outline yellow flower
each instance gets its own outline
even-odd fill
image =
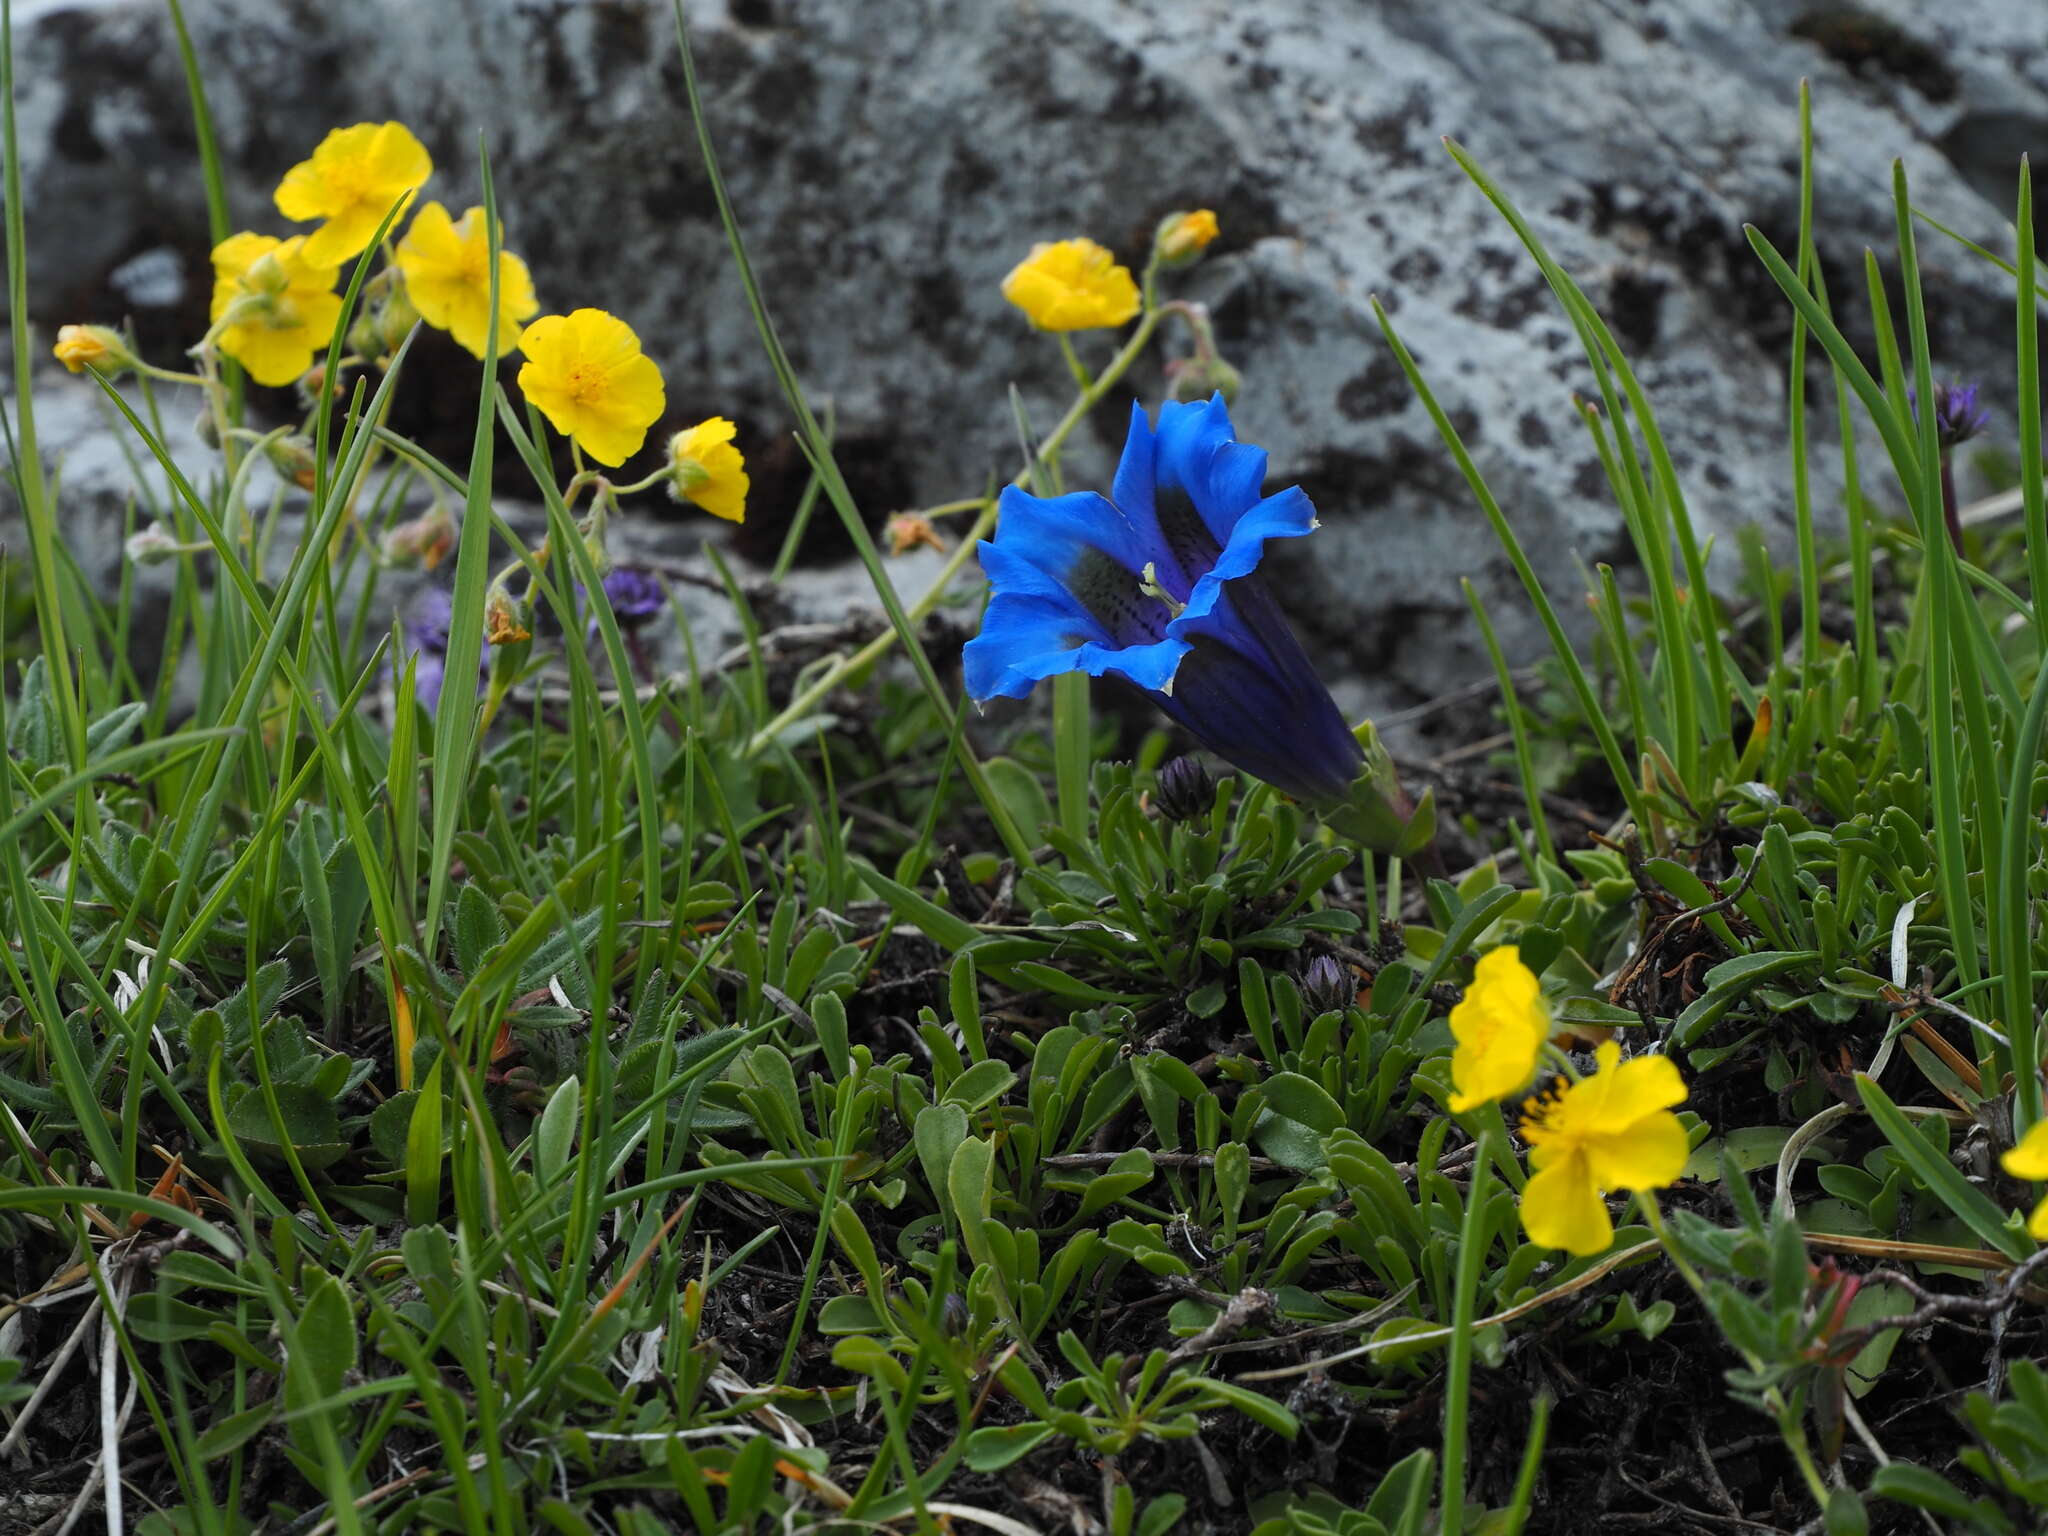
[[[1454,1092],[1448,1105],[1455,1114],[1522,1092],[1535,1076],[1540,1052],[1550,1032],[1551,1020],[1536,975],[1520,961],[1518,947],[1509,944],[1492,950],[1478,960],[1472,985],[1450,1013],[1450,1024],[1456,1043],[1451,1065]]]
[[[2048,1179],[2048,1118],[2035,1123],[2017,1145],[2002,1156],[2001,1165],[2005,1172],[2017,1178],[2039,1181]],[[2036,1206],[2029,1219],[2026,1230],[2039,1241],[2048,1242],[2048,1197],[2044,1197]]]
[[[529,359],[517,375],[520,388],[552,425],[600,463],[614,468],[642,447],[647,431],[665,409],[665,393],[659,368],[643,354],[637,335],[624,322],[601,310],[583,307],[566,316],[545,316],[526,327],[519,346]]]
[[[1034,245],[1029,256],[1006,276],[1002,284],[1003,296],[1023,311],[1038,328],[1051,331],[1069,331],[1120,326],[1136,314],[1141,304],[1138,288],[1129,270],[1115,263],[1112,253],[1091,240],[1080,238]]]
[[[427,323],[449,332],[458,343],[480,358],[484,355],[490,316],[489,295],[488,237],[482,207],[471,207],[457,223],[439,201],[431,201],[419,209],[397,250],[397,261],[413,303]],[[498,329],[501,354],[518,347],[522,323],[539,311],[527,265],[518,256],[500,250],[498,278]]]
[[[216,278],[211,308],[212,321],[230,320],[217,338],[220,351],[240,362],[258,383],[273,386],[289,385],[308,369],[316,352],[329,346],[342,301],[332,290],[337,274],[335,265],[314,262],[307,256],[304,236],[286,240],[245,232],[226,239],[211,252]]]
[[[1532,1174],[1522,1196],[1521,1219],[1532,1241],[1586,1257],[1604,1252],[1612,1243],[1613,1228],[1601,1195],[1609,1189],[1652,1190],[1675,1182],[1684,1169],[1689,1151],[1687,1134],[1670,1108],[1685,1101],[1688,1093],[1675,1065],[1661,1054],[1620,1061],[1620,1046],[1610,1041],[1597,1048],[1595,1075],[1564,1087],[1534,1108],[1522,1121]]]
[[[672,437],[668,450],[672,474],[671,493],[677,500],[687,500],[713,515],[736,523],[743,522],[750,480],[745,471],[743,455],[731,443],[737,429],[732,421],[716,416]]]
[[[130,365],[134,360],[120,334],[105,326],[68,324],[60,327],[52,354],[73,374],[89,366],[103,372],[114,373]]]
[[[275,192],[275,204],[283,216],[299,223],[319,219],[326,221],[306,239],[307,260],[336,266],[364,250],[395,203],[408,202],[432,173],[432,162],[422,143],[400,122],[362,123],[330,131],[309,159],[289,169]]]
[[[1218,237],[1219,227],[1215,213],[1207,208],[1170,215],[1161,225],[1156,236],[1156,251],[1161,262],[1171,266],[1188,264]]]

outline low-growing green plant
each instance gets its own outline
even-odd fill
[[[892,544],[954,544],[929,595],[905,606],[772,323],[724,187],[678,9],[678,50],[711,190],[811,477],[773,579],[822,499],[873,576],[888,629],[791,665],[730,567],[613,570],[611,530],[653,489],[738,521],[751,490],[729,420],[680,429],[646,475],[623,472],[665,415],[661,370],[623,320],[588,305],[543,315],[482,155],[480,207],[414,206],[432,166],[403,124],[341,126],[277,190],[293,236],[230,228],[200,60],[184,45],[219,278],[210,328],[173,368],[104,325],[60,329],[56,358],[91,374],[145,476],[129,559],[171,569],[167,641],[155,675],[130,654],[134,589],[103,602],[68,553],[38,442],[7,0],[0,1],[15,458],[35,644],[10,636],[0,898],[0,1219],[15,1259],[0,1306],[0,1448],[65,1507],[148,1532],[947,1530],[1374,1536],[1580,1530],[1602,1515],[1779,1529],[2024,1531],[2048,1518],[2048,1378],[2037,1367],[2048,1154],[2040,1074],[2048,560],[2031,185],[2022,167],[2012,261],[2017,333],[2012,457],[2024,530],[1994,537],[1957,501],[1956,450],[1986,423],[1970,386],[1937,383],[1904,175],[1892,286],[1873,257],[1855,323],[1821,284],[1804,94],[1801,219],[1789,257],[1751,240],[1795,319],[1788,380],[1795,565],[1747,541],[1742,590],[1720,595],[1649,397],[1595,306],[1465,149],[1450,152],[1526,246],[1584,346],[1583,419],[1628,529],[1636,569],[1595,571],[1585,657],[1383,305],[1380,326],[1525,585],[1553,649],[1526,697],[1467,586],[1498,676],[1525,821],[1458,820],[1490,853],[1465,871],[1442,866],[1434,785],[1411,795],[1374,730],[1343,721],[1256,571],[1266,542],[1315,527],[1298,488],[1272,494],[1225,401],[1242,388],[1202,308],[1165,292],[1223,233],[1210,210],[1167,212],[1135,274],[1090,240],[1038,245],[1003,287],[1072,371],[1073,401],[1043,434],[1019,399],[1009,486],[896,518]],[[482,361],[470,460],[450,466],[412,441],[395,392],[424,324]],[[1067,486],[1062,447],[1168,333],[1188,337],[1166,402],[1134,412],[1113,496]],[[682,617],[694,581],[729,601],[745,643],[721,665],[652,676],[644,630]],[[1829,550],[1807,465],[1808,389],[1830,384],[1848,481],[1843,550]],[[1123,676],[1230,775],[1094,717],[1088,676]],[[960,673],[928,617],[978,602],[955,583],[979,547],[994,588]],[[216,461],[188,476],[162,425],[174,391],[199,400]],[[531,477],[546,526],[513,528],[491,499],[504,452]],[[379,590],[446,562],[453,579],[373,633]],[[1043,680],[1049,714],[974,724],[965,698],[1022,697]],[[1568,785],[1598,809],[1553,821]]]

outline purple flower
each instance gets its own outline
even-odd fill
[[[602,587],[621,629],[633,630],[662,612],[667,604],[667,596],[659,580],[648,571],[624,566],[615,568],[603,578]],[[593,640],[598,633],[598,627],[593,619],[589,632]]]
[[[419,589],[403,616],[403,629],[415,660],[415,698],[431,713],[436,709],[445,679],[446,652],[453,616],[452,594],[445,588],[429,586]],[[478,693],[482,694],[488,680],[488,652],[479,655]]]
[[[1982,433],[1989,423],[1989,411],[1977,406],[1978,385],[1955,381],[1936,384],[1934,393],[1937,440],[1943,454]],[[1908,396],[1917,421],[1917,401],[1914,390],[1909,387]]]

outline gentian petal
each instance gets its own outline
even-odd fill
[[[1141,408],[1135,408],[1110,500],[1089,492],[1042,499],[1012,488],[1003,493],[997,539],[980,547],[993,593],[980,633],[964,650],[968,692],[978,699],[1024,696],[1040,678],[1071,671],[1124,678],[1151,693],[1161,708],[1216,754],[1298,798],[1325,802],[1343,797],[1362,765],[1362,752],[1282,612],[1255,575],[1269,539],[1303,537],[1317,526],[1313,506],[1298,487],[1261,498],[1267,458],[1261,449],[1237,443],[1222,397],[1162,406],[1156,431]]]

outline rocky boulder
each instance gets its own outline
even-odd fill
[[[2018,153],[2048,147],[2048,55],[2033,6],[1962,0],[1928,13],[1908,0],[1383,0],[1269,0],[1254,8],[1200,0],[691,0],[688,10],[716,137],[771,305],[808,388],[834,400],[849,477],[873,514],[973,493],[1015,466],[1009,383],[1043,424],[1064,406],[1065,367],[996,291],[1031,241],[1087,232],[1136,262],[1156,219],[1174,207],[1214,206],[1224,237],[1178,290],[1211,306],[1225,353],[1244,375],[1239,429],[1315,495],[1326,529],[1284,561],[1289,604],[1355,702],[1384,707],[1442,691],[1484,671],[1456,581],[1471,575],[1522,655],[1541,643],[1503,557],[1377,334],[1366,301],[1381,296],[1556,594],[1569,599],[1592,561],[1624,559],[1624,533],[1570,399],[1592,381],[1532,262],[1438,144],[1453,135],[1489,169],[1612,320],[1659,411],[1698,523],[1723,546],[1750,520],[1783,544],[1791,522],[1783,388],[1789,313],[1742,239],[1746,220],[1788,247],[1797,229],[1796,83],[1815,82],[1821,258],[1837,302],[1855,308],[1864,247],[1891,244],[1890,159],[1902,156],[1923,210],[1967,236],[2004,250]],[[475,195],[478,138],[489,144],[512,246],[527,255],[548,308],[596,304],[628,318],[666,370],[674,426],[717,411],[739,417],[758,481],[743,553],[766,559],[802,480],[689,133],[667,0],[208,0],[188,5],[240,225],[283,232],[269,189],[334,124],[397,116],[421,133],[438,163],[429,192],[458,209]],[[35,321],[133,319],[166,360],[203,328],[208,279],[200,173],[174,38],[160,0],[21,0],[15,24]],[[2010,399],[2011,297],[1996,271],[1927,229],[1921,247],[1941,370],[1981,377],[1992,403]],[[424,347],[400,425],[455,443],[473,418],[474,363],[450,346]],[[1116,447],[1122,411],[1109,409],[1069,460],[1074,476],[1098,473]],[[679,518],[642,536],[682,548],[705,530]],[[1839,472],[1825,447],[1816,459],[1823,510]],[[1151,365],[1132,381],[1149,398],[1162,387]]]

